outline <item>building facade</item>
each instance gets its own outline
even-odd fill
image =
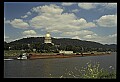
[[[47,32],[45,36],[44,44],[45,43],[52,43],[51,36],[49,32]]]
[[[73,54],[73,51],[59,51],[59,53],[69,54]]]

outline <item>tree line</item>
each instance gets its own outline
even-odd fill
[[[60,50],[72,51],[76,53],[77,52],[81,52],[96,51],[118,51],[116,50],[116,46],[115,44],[107,45],[109,44],[104,45],[96,42],[86,41],[79,40],[75,39],[63,38],[60,39],[52,38],[52,43],[53,41],[54,45],[50,44],[44,44],[44,37],[31,37],[29,38],[25,38],[11,42],[10,43],[4,42],[4,50],[28,50],[33,51],[33,49],[36,49],[37,52],[58,52]]]

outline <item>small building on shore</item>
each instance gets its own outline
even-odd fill
[[[73,51],[61,51],[63,50],[59,51],[59,53],[68,54],[73,54]]]

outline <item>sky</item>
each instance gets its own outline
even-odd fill
[[[102,44],[117,44],[117,3],[93,3],[87,2],[85,3],[81,2],[79,3],[71,2],[27,2],[4,2],[4,41],[9,42],[17,40],[24,38],[31,37],[44,37],[47,32],[50,32],[51,36],[55,38],[67,38],[83,40],[90,41],[98,42]]]

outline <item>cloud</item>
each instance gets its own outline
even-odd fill
[[[88,22],[83,18],[77,19],[77,18],[74,13],[63,13],[64,10],[61,8],[55,5],[51,5],[49,6],[45,5],[45,6],[34,7],[33,10],[39,13],[41,10],[41,14],[40,14],[37,16],[33,18],[29,21],[30,26],[36,29],[45,29],[47,31],[52,31],[50,32],[54,31],[52,30],[61,32],[64,31],[72,31],[79,30],[87,28],[93,27],[97,26],[92,22]]]
[[[70,6],[74,4],[77,4],[75,3],[69,3],[71,2],[68,3],[64,2],[60,5],[65,6]]]
[[[41,34],[37,34],[35,30],[28,30],[21,33],[25,36],[20,37],[22,38],[35,37],[41,37],[45,36]]]
[[[61,14],[63,12],[63,8],[62,10],[59,6],[52,4],[49,5],[51,6],[46,5],[44,6],[40,6],[32,8],[32,12],[37,12],[38,14],[45,13],[50,13],[47,15],[51,14],[52,15],[57,14]]]
[[[27,18],[29,16],[27,15],[23,15],[25,16],[21,16],[21,18]]]
[[[113,38],[113,37],[117,37],[117,34],[111,34],[113,35],[109,35],[108,37]]]
[[[26,15],[20,17],[22,18],[26,18],[33,13],[30,12],[30,11],[26,13]]]
[[[105,7],[108,9],[118,8],[117,7],[117,3],[107,3]]]
[[[26,15],[20,17],[22,18],[26,18],[33,13],[30,12],[27,12]]]
[[[73,9],[75,10],[70,11],[76,13],[80,11],[77,9]]]
[[[72,39],[78,39],[83,40],[96,42],[104,44],[117,44],[117,34],[114,34],[106,36],[101,36],[95,33],[91,33],[93,34],[87,34],[83,36],[84,35],[80,35],[72,36]]]
[[[60,35],[65,36],[80,36],[81,37],[86,35],[93,34],[93,32],[88,30],[82,30],[80,31],[68,32],[64,32]]]
[[[70,36],[71,34],[73,39],[77,39],[89,41],[100,42],[102,40],[100,39],[104,37],[99,36],[95,33],[91,31],[87,30],[80,30],[82,31],[73,32],[73,35],[71,31]]]
[[[116,34],[107,35],[109,36],[104,36],[102,41],[101,42],[101,43],[108,44],[117,44],[117,34],[115,33]]]
[[[10,38],[9,36],[6,36],[4,37],[5,39]]]
[[[4,41],[7,41],[5,40],[10,38],[11,37],[4,35]]]
[[[117,8],[117,3],[78,3],[78,6],[83,9],[90,10],[91,9],[98,8],[98,7],[103,9],[107,8],[105,9],[113,9]]]
[[[80,37],[79,36],[76,36],[72,37],[72,39],[80,39]]]
[[[15,19],[10,22],[10,23],[13,27],[23,29],[25,29],[29,27],[29,25],[26,21],[25,23],[22,19]]]
[[[105,15],[99,18],[99,19],[95,21],[97,25],[101,26],[102,27],[116,27],[117,25],[117,15]]]
[[[9,24],[10,22],[10,20],[6,20],[5,16],[4,19],[4,24]]]
[[[32,13],[31,12],[27,12],[27,15],[31,15]]]
[[[78,6],[83,9],[89,10],[90,9],[96,8],[95,4],[93,3],[78,3]]]
[[[107,35],[103,36],[99,35],[93,32],[94,31],[86,30],[82,30],[80,31],[68,32],[64,32],[60,35],[63,37],[71,37],[73,39],[77,39],[82,40],[91,41],[98,42],[104,44],[116,44],[117,40],[117,34],[115,34],[117,33],[113,34],[106,36]]]
[[[61,33],[61,31],[57,30],[52,30],[51,32],[57,33]]]
[[[36,35],[36,32],[33,30],[26,30],[28,31],[24,31],[23,34],[24,35]]]
[[[38,29],[42,28],[47,30],[48,31],[56,30],[63,31],[74,30],[72,29],[76,30],[85,29],[86,28],[93,27],[97,26],[95,24],[91,22],[87,22],[86,20],[82,18],[78,19],[76,19],[76,17],[73,13],[69,14],[71,13],[67,14],[69,13],[65,13],[60,15],[55,15],[51,17],[52,16],[45,16],[44,14],[39,16],[37,16],[31,19],[29,23],[30,23],[31,27],[33,27],[37,29]]]
[[[4,33],[4,41],[9,42],[13,39],[10,39],[10,37],[5,35]]]

